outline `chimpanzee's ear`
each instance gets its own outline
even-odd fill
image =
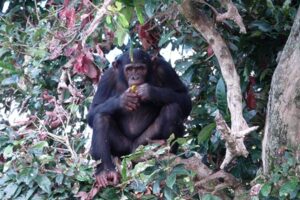
[[[118,69],[118,65],[117,61],[113,61],[112,65],[115,70]]]

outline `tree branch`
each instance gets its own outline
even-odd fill
[[[98,10],[94,19],[89,26],[82,34],[82,45],[84,48],[86,41],[86,40],[95,30],[100,23],[102,19],[105,15],[107,12],[107,7],[112,4],[113,0],[104,0],[102,7],[99,9]]]
[[[220,169],[224,169],[233,158],[240,155],[247,156],[248,152],[243,141],[245,135],[252,131],[257,129],[258,127],[249,128],[243,116],[242,101],[242,94],[240,86],[240,79],[238,75],[230,52],[225,42],[219,33],[215,28],[213,22],[200,10],[194,5],[196,1],[190,0],[184,0],[179,8],[182,14],[188,19],[198,32],[202,35],[212,48],[219,63],[221,71],[227,87],[227,98],[228,106],[231,116],[231,128],[229,128],[223,118],[219,114],[216,116],[217,128],[221,133],[226,143],[227,148],[225,158]],[[222,1],[228,8],[234,4],[229,0]],[[234,15],[239,15],[236,11]],[[231,15],[234,13],[230,11]],[[225,17],[221,18],[225,20]]]

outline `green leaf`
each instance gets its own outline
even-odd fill
[[[106,22],[107,24],[111,24],[112,22],[111,16],[106,16]]]
[[[4,199],[9,199],[14,195],[17,190],[19,186],[18,184],[14,183],[10,183],[9,186],[8,184],[4,190],[5,194],[6,193],[5,197],[7,197]]]
[[[43,175],[38,175],[35,180],[39,186],[42,190],[49,194],[51,194],[51,182],[47,176]]]
[[[58,174],[55,179],[55,183],[58,183],[56,184],[61,185],[62,184],[64,179],[64,175],[62,174]]]
[[[27,185],[29,185],[33,179],[35,179],[38,174],[38,169],[36,168],[26,167],[28,168],[24,168],[17,176],[17,180],[19,183],[23,182]]]
[[[258,20],[254,21],[249,25],[249,28],[256,28],[263,32],[268,32],[272,31],[272,26],[268,23],[264,21]]]
[[[177,31],[173,30],[172,31],[166,34],[163,34],[159,42],[158,46],[161,47],[168,41],[169,41],[172,35],[176,33],[176,32]]]
[[[262,195],[262,196],[267,197],[270,193],[272,188],[271,184],[267,183],[268,184],[264,184],[261,189],[260,192]]]
[[[35,192],[38,187],[39,186],[36,186],[31,189],[27,191],[25,198],[26,200],[30,199]]]
[[[203,196],[202,199],[203,200],[222,200],[218,197],[210,194],[207,194]]]
[[[202,143],[208,140],[211,136],[213,131],[216,127],[216,124],[214,123],[212,123],[205,126],[205,127],[201,129],[200,133],[198,135],[197,140],[198,138],[198,143]]]
[[[217,106],[220,111],[222,111],[223,114],[226,114],[227,112],[228,107],[227,106],[227,100],[226,89],[225,84],[222,78],[221,77],[218,81],[216,88],[216,93],[215,91],[217,100]]]
[[[118,21],[122,26],[124,28],[128,28],[129,27],[129,23],[126,18],[125,15],[121,14],[123,13],[118,13]]]
[[[3,152],[3,155],[5,159],[9,158],[13,156],[13,147],[14,146],[10,145],[6,147]]]
[[[290,181],[282,185],[279,191],[279,196],[282,197],[287,196],[287,195],[292,193],[293,192],[298,189],[298,184],[299,182],[297,177],[292,177]]]
[[[41,141],[39,142],[38,142],[31,147],[33,149],[39,150],[43,150],[44,148],[49,146],[47,141]]]
[[[153,185],[153,193],[155,194],[159,194],[161,189],[160,186],[160,181],[158,180],[156,180]]]
[[[19,76],[17,75],[13,75],[9,77],[3,80],[2,79],[1,85],[7,86],[5,85],[10,85],[18,83],[19,79]]]
[[[134,3],[135,8],[138,20],[140,23],[140,24],[144,24],[143,10],[143,6],[144,2],[143,1],[135,0]]]
[[[151,18],[154,14],[154,13],[156,6],[155,1],[147,1],[145,4],[145,11],[148,17]]]
[[[166,200],[174,200],[174,193],[170,188],[166,187],[165,186],[163,193]]]
[[[130,184],[130,188],[132,189],[136,192],[145,192],[146,190],[146,184],[139,180],[135,180]]]
[[[118,40],[118,46],[122,46],[124,43],[125,38],[127,33],[125,29],[119,26],[118,27],[118,28],[116,32],[117,42]]]
[[[174,183],[175,185],[176,179],[176,174],[174,173],[170,174],[172,175],[167,176],[166,183],[166,184],[169,188],[173,188]]]
[[[122,182],[126,181],[127,179],[127,160],[125,157],[122,161],[122,167],[121,174]]]

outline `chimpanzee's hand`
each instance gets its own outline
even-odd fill
[[[130,88],[128,88],[120,97],[120,107],[123,109],[127,109],[125,110],[131,111],[136,110],[139,106],[139,96],[137,94],[130,91]]]
[[[150,100],[150,93],[152,89],[152,86],[148,85],[150,84],[145,83],[143,84],[138,86],[137,91],[138,96],[139,96],[142,101],[146,101]]]

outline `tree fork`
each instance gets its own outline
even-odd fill
[[[180,11],[194,27],[204,38],[212,48],[216,56],[220,66],[221,71],[227,87],[227,99],[229,110],[231,114],[231,128],[225,127],[226,124],[224,120],[220,119],[220,116],[217,116],[219,120],[216,120],[219,130],[224,131],[222,135],[231,137],[223,137],[226,143],[227,148],[225,158],[220,168],[224,169],[234,157],[242,155],[246,157],[248,152],[244,144],[244,138],[240,135],[247,135],[243,133],[249,130],[254,131],[259,127],[253,127],[249,129],[249,127],[243,117],[242,108],[242,95],[240,85],[240,79],[238,75],[230,52],[224,40],[214,27],[213,22],[200,10],[193,4],[198,3],[203,3],[203,0],[198,1],[188,0],[184,0],[179,8]],[[230,14],[224,15],[223,20],[229,18],[236,22],[237,20],[241,31],[245,33],[244,26],[236,9],[235,15]],[[235,7],[233,3],[229,0],[220,2],[227,7]]]

